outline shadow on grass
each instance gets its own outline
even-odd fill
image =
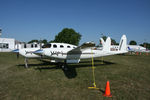
[[[60,69],[63,71],[65,76],[70,79],[73,78],[75,78],[77,75],[76,68],[89,67],[91,67],[91,61],[82,61],[78,64],[68,64],[66,67],[66,69],[62,69],[62,67],[57,63],[53,63],[48,61],[42,60],[41,59],[42,63],[38,64],[28,64],[29,67],[36,67],[33,69],[37,70],[41,71],[40,72],[44,70]],[[95,64],[93,65],[98,67],[107,65],[116,64],[111,62],[105,61],[104,60],[102,65],[100,62],[103,62],[100,60],[94,60]],[[23,66],[23,67],[26,65],[22,64],[20,64],[16,66],[19,66],[17,67]]]

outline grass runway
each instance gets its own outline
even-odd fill
[[[90,90],[87,88],[93,84],[91,64],[91,59],[87,60],[83,60],[78,64],[70,64],[67,71],[61,69],[55,64],[51,63],[46,60],[41,61],[36,59],[29,59],[29,68],[24,68],[24,59],[21,55],[19,59],[17,59],[15,54],[11,53],[0,53],[0,100],[150,100],[150,56],[142,55],[136,56],[138,55],[119,55],[104,57],[104,63],[103,65],[100,58],[96,58],[94,62],[95,68],[95,76],[97,86],[101,90]],[[105,86],[107,81],[109,79],[112,96],[112,98],[108,98],[101,96],[105,90]]]

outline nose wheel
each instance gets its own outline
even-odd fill
[[[28,61],[26,57],[24,63],[25,61],[25,68],[28,68]]]
[[[68,70],[67,64],[63,63],[65,64],[61,64],[63,65],[61,66],[63,70]]]

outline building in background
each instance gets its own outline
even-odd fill
[[[18,41],[13,38],[1,38],[2,33],[2,29],[0,29],[0,52],[11,52],[12,50],[26,48],[40,48],[40,44],[39,43],[35,43],[27,44],[28,43]]]
[[[9,52],[15,49],[15,39],[11,38],[0,38],[0,52]]]

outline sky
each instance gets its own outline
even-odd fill
[[[33,39],[47,39],[48,41],[53,40],[58,33],[62,31],[63,28],[73,28],[77,32],[79,32],[82,36],[80,43],[81,44],[85,42],[92,41],[99,43],[99,39],[102,35],[109,36],[119,42],[122,35],[124,34],[127,36],[128,42],[131,40],[135,40],[139,44],[145,42],[150,42],[150,0],[0,0],[0,27],[2,30],[2,37],[9,38],[14,38],[17,40],[27,42]]]

